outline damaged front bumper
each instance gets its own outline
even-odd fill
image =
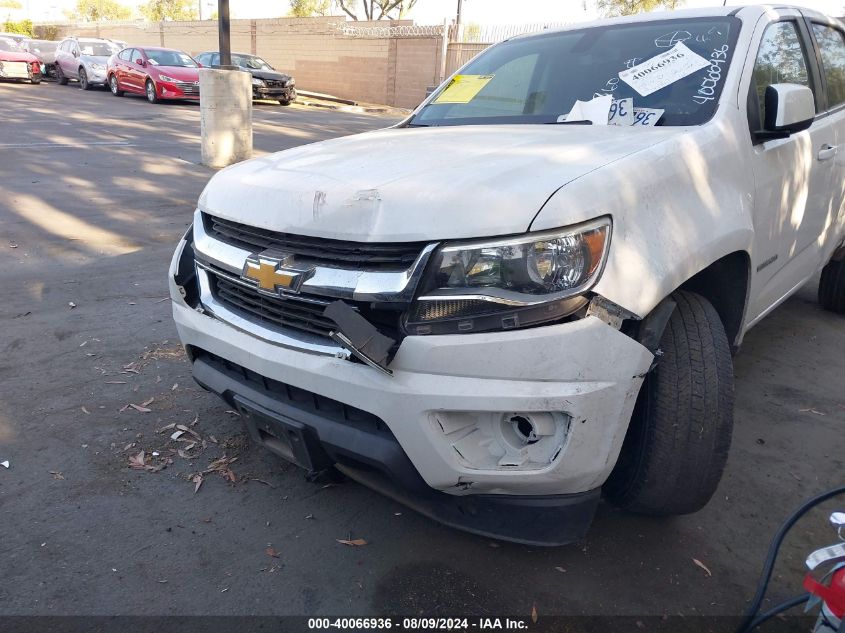
[[[599,497],[599,490],[615,464],[642,379],[654,356],[639,343],[594,316],[555,325],[503,332],[405,337],[390,365],[391,376],[339,355],[294,349],[206,314],[191,292],[190,270],[178,265],[192,260],[189,243],[181,243],[171,268],[171,290],[176,327],[193,360],[195,379],[242,411],[253,438],[277,453],[315,472],[332,465],[358,480],[446,524],[497,538],[541,545],[556,545],[577,540],[587,529]]]

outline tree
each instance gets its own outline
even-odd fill
[[[632,15],[643,12],[647,12],[660,8],[672,10],[676,9],[679,5],[683,4],[683,0],[597,0],[596,5],[599,12],[605,17],[614,17]]]
[[[0,30],[18,34],[33,36],[33,28],[32,21],[27,19],[17,22],[7,20],[3,23],[0,23]]]
[[[324,16],[329,15],[330,11],[330,0],[290,0],[291,7],[288,15],[295,17],[301,17]]]
[[[131,9],[121,4],[115,0],[77,0],[76,7],[68,15],[73,19],[88,22],[115,20],[128,20],[131,16]]]
[[[345,13],[354,20],[365,19],[363,20],[402,19],[415,5],[418,0],[335,0],[338,7]]]
[[[168,21],[188,21],[197,19],[198,15],[196,8],[196,3],[192,0],[150,0],[140,6],[140,10],[143,16],[148,20],[153,22]]]
[[[0,8],[5,9],[10,9],[19,10],[23,8],[23,5],[17,0],[0,0]]]

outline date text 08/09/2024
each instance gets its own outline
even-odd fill
[[[345,618],[308,618],[308,630],[388,630],[392,629],[409,631],[426,630],[460,631],[473,630],[529,630],[529,618],[512,618],[478,617],[474,618],[458,617],[453,618],[443,617],[407,617],[403,618],[377,617],[370,618],[360,617]]]

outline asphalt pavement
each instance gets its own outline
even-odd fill
[[[149,104],[145,100],[67,86],[0,83],[0,461],[9,460],[9,469],[0,468],[0,615],[382,615],[538,615],[723,615],[738,614],[752,595],[769,539],[785,515],[803,499],[843,481],[843,426],[845,422],[845,319],[819,309],[814,281],[749,333],[737,357],[736,428],[726,475],[713,501],[698,514],[666,520],[629,515],[602,504],[590,534],[578,544],[550,550],[500,543],[443,527],[354,483],[331,485],[307,483],[300,471],[251,445],[235,413],[193,383],[170,316],[165,273],[174,247],[189,224],[197,197],[213,172],[199,164],[199,107],[195,104]],[[389,125],[396,119],[295,106],[256,105],[255,146],[258,154]],[[788,539],[770,589],[773,602],[799,593],[806,553],[834,539],[825,515],[835,504],[813,513]],[[173,459],[159,472],[132,468],[130,459],[142,451]],[[365,546],[344,545],[337,540],[365,539]]]

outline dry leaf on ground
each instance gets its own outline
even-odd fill
[[[366,540],[362,539],[354,539],[350,540],[346,539],[335,539],[338,543],[350,546],[356,547],[363,546],[368,544]]]
[[[271,547],[267,547],[265,551],[265,553],[269,556],[276,558],[280,558],[280,552],[278,552],[275,548]]]
[[[701,568],[701,569],[705,571],[708,577],[712,576],[712,572],[710,571],[708,567],[699,560],[695,558],[692,559],[692,560],[694,564]]]

